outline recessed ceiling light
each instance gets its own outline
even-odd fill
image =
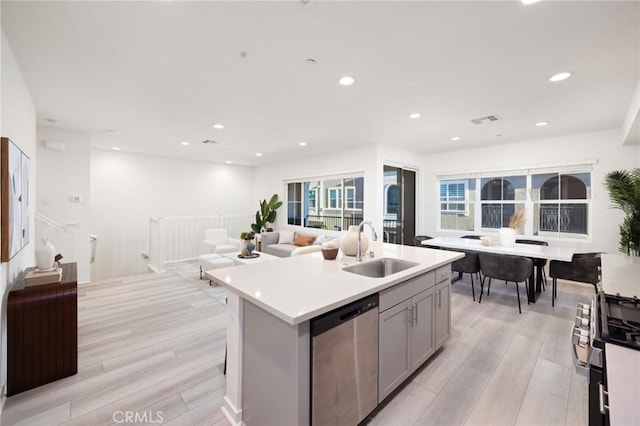
[[[521,0],[521,3],[525,5],[530,5],[536,3],[541,0]]]
[[[312,58],[309,58],[305,60],[305,63],[309,65],[314,65],[316,64],[316,60]]]
[[[349,76],[344,76],[339,79],[339,84],[346,86],[350,86],[350,85],[354,84],[355,80],[353,77]]]
[[[302,141],[298,143],[298,145],[303,147],[308,145],[307,144],[307,143],[303,141]]]
[[[189,146],[190,144],[190,143],[186,141],[183,141],[182,140],[181,145],[185,146]]]
[[[262,157],[264,155],[261,153],[256,153],[255,155],[258,157]]]
[[[452,137],[451,140],[452,141],[459,141],[460,139],[460,137],[454,136],[456,137]]]
[[[543,121],[535,123],[535,126],[540,127],[541,127],[545,126],[549,124],[549,122]]]
[[[217,123],[213,125],[214,128],[219,129],[224,129],[224,125]]]
[[[120,151],[120,148],[118,147],[112,147],[112,150],[119,151]]]
[[[412,119],[416,119],[421,117],[421,114],[419,113],[413,113],[409,115],[409,118]]]
[[[229,160],[228,160],[224,163],[228,164],[232,164],[233,163]]]
[[[572,74],[571,72],[561,72],[550,77],[549,80],[549,81],[553,82],[557,82],[562,81],[569,78]]]

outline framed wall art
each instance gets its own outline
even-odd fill
[[[19,147],[7,138],[2,137],[0,141],[0,150],[1,154],[0,169],[1,180],[0,185],[1,208],[0,221],[0,261],[7,262],[29,243],[29,163],[30,159],[21,151]]]

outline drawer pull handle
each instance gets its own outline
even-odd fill
[[[602,383],[598,383],[599,389],[599,409],[601,414],[605,415],[608,410],[609,410],[609,406],[605,404],[604,399],[606,394],[606,396],[608,396],[608,392],[604,390],[604,387]]]

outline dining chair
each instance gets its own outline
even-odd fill
[[[469,273],[471,278],[471,283],[473,300],[475,301],[474,279],[473,278],[475,273],[477,275],[480,271],[480,266],[478,254],[479,253],[471,251],[451,250],[453,251],[457,251],[465,253],[465,257],[461,259],[454,261],[451,265],[452,272],[457,272],[460,279],[464,273]]]
[[[547,285],[546,274],[544,268],[547,263],[547,259],[542,259],[532,258],[534,268],[536,268],[538,273],[542,274],[542,287],[543,291],[546,291],[546,283]],[[533,245],[548,246],[548,242],[539,240],[521,239],[516,239],[516,243]]]
[[[493,278],[506,281],[507,282],[511,281],[515,283],[517,292],[519,313],[521,313],[521,307],[518,282],[525,282],[525,288],[527,288],[527,282],[533,270],[533,261],[529,258],[517,256],[479,252],[479,257],[480,267],[483,277],[481,281],[481,292],[479,302],[481,304],[485,280],[489,278],[487,293],[489,296],[491,280]]]
[[[592,284],[596,293],[598,292],[597,284],[601,281],[601,252],[592,252],[590,253],[577,253],[573,255],[571,262],[552,260],[549,265],[549,275],[552,279],[552,306],[554,306],[557,295],[557,279],[562,279],[566,280]]]
[[[414,242],[414,246],[421,247],[427,247],[423,245],[422,246],[421,242],[427,240],[432,239],[434,238],[429,236],[423,235],[416,235],[413,240]]]

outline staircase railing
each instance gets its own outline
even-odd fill
[[[201,243],[204,238],[205,230],[209,228],[225,228],[230,238],[239,238],[241,232],[250,230],[250,225],[254,220],[254,216],[230,215],[215,215],[213,216],[181,216],[173,217],[151,216],[149,228],[149,251],[143,255],[148,258],[148,268],[156,272],[163,272],[168,263],[191,260],[203,253]]]

